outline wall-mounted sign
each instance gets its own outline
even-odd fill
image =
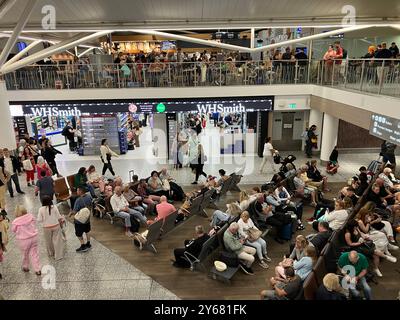
[[[377,114],[372,114],[371,118],[370,129],[370,134],[398,145],[400,145],[400,119],[396,119],[389,117]]]
[[[162,101],[158,100],[138,101],[136,100],[124,101],[79,102],[75,103],[68,102],[62,103],[57,103],[43,102],[39,104],[23,104],[23,111],[25,115],[32,115],[37,117],[50,116],[80,116],[83,114],[93,114],[126,112],[139,113],[160,113],[167,112],[169,113],[182,112],[215,113],[213,112],[226,113],[235,113],[261,111],[273,111],[274,98],[269,96],[261,97],[239,97],[217,98],[170,99]],[[14,107],[11,103],[10,108]]]
[[[291,109],[296,109],[297,108],[297,104],[295,103],[292,103],[288,104],[288,107]]]

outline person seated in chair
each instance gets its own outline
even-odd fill
[[[323,282],[318,289],[316,293],[316,300],[347,300],[346,295],[345,297],[344,291],[339,281],[339,276],[333,273],[329,273],[324,276],[323,281]]]
[[[234,202],[232,203],[226,204],[227,209],[224,213],[223,211],[219,210],[214,211],[210,220],[210,226],[213,227],[223,224],[231,219],[233,219],[237,217],[242,211],[238,204]]]
[[[144,225],[147,225],[147,218],[140,212],[133,209],[129,208],[129,203],[125,198],[122,193],[122,188],[119,186],[117,186],[114,191],[114,195],[110,198],[110,203],[115,216],[119,217],[125,220],[126,234],[128,236],[132,236],[130,229],[132,225],[131,224],[130,216],[133,216]]]
[[[343,276],[344,276],[344,280],[348,283],[351,296],[355,298],[360,298],[360,293],[358,288],[362,290],[364,294],[366,300],[372,300],[372,291],[365,277],[368,271],[368,266],[369,266],[367,258],[364,255],[353,250],[349,252],[343,252],[339,259],[338,265]],[[351,266],[354,268],[354,272],[350,273],[348,267]]]
[[[346,197],[349,197],[352,201],[353,205],[355,206],[358,200],[358,198],[355,194],[355,190],[353,187],[349,186],[346,186],[342,188],[339,193],[338,198],[342,200]]]
[[[322,191],[328,192],[330,191],[327,186],[328,180],[326,176],[321,175],[321,174],[317,167],[317,162],[316,160],[312,160],[308,168],[307,175],[312,181],[308,183],[316,187],[321,188]]]
[[[92,197],[93,198],[97,198],[94,188],[88,181],[87,176],[87,171],[85,167],[81,167],[75,175],[74,180],[74,188],[77,188],[81,186],[86,187],[89,191]]]
[[[311,199],[311,206],[316,206],[317,204],[317,196],[315,188],[307,187],[305,182],[301,178],[302,171],[298,170],[293,180],[296,189],[296,193],[303,198],[304,196],[309,195],[310,195]]]
[[[90,165],[87,171],[87,182],[95,188],[99,188],[100,192],[103,193],[105,188],[105,183],[101,176],[100,175],[96,170],[96,169],[94,165]]]
[[[165,195],[163,196],[169,197],[169,190],[165,190],[164,187],[162,180],[160,179],[157,171],[152,171],[151,174],[150,178],[148,180],[148,190],[150,193],[151,194],[159,196]]]
[[[284,273],[286,278],[284,282],[277,281],[273,278],[270,279],[270,282],[274,290],[263,290],[261,293],[261,299],[270,300],[295,300],[299,293],[302,287],[302,281],[300,277],[295,274],[294,268],[289,266],[284,269]]]
[[[140,179],[139,183],[137,187],[137,191],[138,195],[142,197],[145,204],[149,205],[149,211],[152,212],[155,207],[155,205],[159,203],[160,201],[160,196],[155,195],[151,195],[148,190],[148,186],[145,179]]]
[[[227,181],[229,178],[230,177],[226,175],[226,171],[222,169],[220,169],[219,172],[220,178],[217,182],[217,187],[222,187],[225,181]]]
[[[325,221],[320,221],[318,224],[318,233],[316,234],[311,235],[307,236],[310,245],[313,245],[316,249],[318,255],[319,255],[321,251],[322,251],[329,239],[332,233],[331,229],[329,227],[329,223]]]
[[[181,201],[185,198],[185,194],[181,186],[177,184],[174,178],[170,176],[169,172],[168,172],[167,168],[163,168],[160,172],[159,177],[163,183],[164,186],[164,184],[169,185],[169,190],[167,190],[172,198],[177,201]],[[166,181],[168,181],[168,184],[166,184],[165,180]]]
[[[384,185],[386,189],[387,187],[390,191],[395,192],[399,192],[400,190],[400,184],[398,183],[394,183],[391,178],[392,173],[392,169],[388,167],[387,167],[385,168],[384,168],[382,173],[379,174],[379,178],[380,178],[384,181]]]
[[[251,275],[255,275],[251,267],[255,259],[254,256],[256,253],[256,249],[245,245],[246,239],[240,237],[239,230],[239,226],[237,222],[233,222],[225,232],[223,238],[225,248],[229,251],[235,253],[238,257],[240,262],[239,266],[245,273]]]
[[[144,203],[142,197],[141,197],[131,189],[129,188],[129,184],[125,184],[123,188],[123,195],[128,202],[129,203],[129,207],[135,210],[140,212],[144,215],[147,210],[148,206]]]
[[[157,216],[154,221],[150,221],[149,219],[148,223],[149,225],[159,220],[165,220],[166,217],[176,211],[176,209],[172,204],[168,203],[167,197],[163,196],[161,196],[160,201],[160,203],[156,205]]]
[[[199,225],[195,227],[195,238],[191,240],[184,240],[184,248],[178,248],[174,250],[175,261],[173,261],[173,266],[183,268],[190,268],[191,264],[185,257],[185,252],[186,252],[193,256],[197,258],[199,256],[202,249],[203,245],[210,237],[204,230],[203,226]]]

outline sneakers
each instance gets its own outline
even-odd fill
[[[28,182],[27,185],[29,187],[32,185]]]
[[[304,230],[305,228],[303,224],[299,224],[297,227],[297,230]]]
[[[85,252],[89,250],[86,246],[87,245],[81,245],[77,250],[76,248],[76,252],[79,253]]]
[[[128,237],[132,237],[134,235],[129,231],[128,231],[124,234]]]
[[[90,241],[88,241],[85,245],[85,246],[87,249],[91,249],[92,247]]]
[[[382,277],[383,276],[379,269],[377,267],[374,271],[375,273],[378,277]]]
[[[392,256],[387,255],[385,256],[386,260],[388,260],[389,262],[396,263],[397,262],[397,258]]]
[[[259,263],[259,264],[262,268],[267,269],[269,268],[268,264],[263,260],[262,259]]]
[[[267,262],[271,262],[273,260],[271,258],[266,255],[265,254],[263,260]]]
[[[34,273],[38,276],[41,276],[41,271],[38,271]]]
[[[388,248],[389,250],[393,250],[394,251],[399,249],[399,247],[391,243],[388,243]]]
[[[250,275],[254,275],[254,273],[252,269],[250,268],[252,267],[248,267],[241,263],[239,265],[242,270],[247,274]]]

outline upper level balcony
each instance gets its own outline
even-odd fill
[[[344,60],[297,60],[293,61],[281,60],[251,61],[192,62],[166,62],[119,64],[77,64],[55,65],[32,65],[4,75],[8,90],[24,90],[57,89],[64,90],[86,88],[121,88],[168,87],[230,86],[310,84],[334,87],[342,89],[396,97],[400,97],[400,59],[348,59]]]

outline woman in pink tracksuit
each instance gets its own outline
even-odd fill
[[[39,259],[38,244],[38,230],[36,226],[36,222],[34,216],[28,212],[25,208],[21,206],[17,206],[15,213],[16,217],[12,223],[12,230],[16,235],[17,243],[21,250],[23,255],[22,268],[23,272],[29,272],[29,263],[30,261],[37,275],[41,275],[41,268]]]

